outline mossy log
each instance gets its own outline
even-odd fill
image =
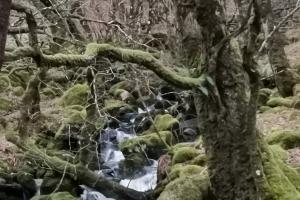
[[[19,48],[12,52],[5,52],[5,61],[12,61],[20,59],[26,57],[35,57],[40,56],[40,59],[50,67],[67,66],[87,66],[93,63],[95,59],[101,57],[105,57],[116,61],[134,63],[141,65],[154,72],[161,78],[166,81],[178,87],[188,89],[192,88],[196,88],[202,85],[206,82],[206,78],[202,76],[198,78],[194,78],[186,76],[182,76],[178,74],[170,68],[165,66],[151,53],[139,50],[135,50],[123,48],[115,47],[109,44],[103,44],[91,43],[87,45],[85,53],[83,55],[61,54],[49,55],[39,54],[31,47],[23,47]]]
[[[46,154],[46,152],[40,149],[31,141],[29,139],[25,141],[21,141],[17,135],[12,134],[7,136],[7,139],[15,144],[20,148],[26,152],[25,157],[35,162],[46,166],[59,173],[66,173],[70,177],[75,180],[80,184],[85,185],[98,191],[102,193],[106,196],[117,199],[145,200],[149,199],[150,197],[148,193],[138,192],[134,190],[125,187],[115,182],[108,180],[85,167],[81,165],[75,165],[60,159],[56,157],[52,157]]]

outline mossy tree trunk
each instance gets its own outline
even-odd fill
[[[268,43],[268,53],[269,61],[274,72],[275,83],[277,87],[279,92],[283,97],[292,96],[293,94],[293,87],[297,81],[292,71],[287,58],[284,48],[285,43],[284,34],[278,31],[276,31],[273,36]],[[273,31],[275,25],[274,20],[274,16],[272,10],[271,0],[264,0],[265,3],[262,7],[264,12],[263,20],[265,25],[265,29],[266,36]]]
[[[5,47],[7,34],[9,23],[9,17],[11,4],[11,0],[6,0],[0,2],[0,39],[0,70],[4,59],[3,56],[4,58]]]
[[[196,3],[196,13],[198,22],[201,28],[203,38],[202,55],[203,60],[202,72],[207,74],[208,77],[213,80],[213,84],[207,84],[208,94],[202,91],[195,95],[195,102],[201,131],[203,135],[204,142],[208,158],[208,168],[213,195],[219,200],[251,200],[264,199],[264,193],[261,185],[263,178],[260,174],[262,170],[262,163],[260,155],[257,152],[256,131],[255,127],[256,121],[256,102],[258,87],[258,74],[256,71],[253,56],[255,52],[254,42],[260,30],[260,20],[257,3],[256,1],[241,1],[241,6],[249,10],[246,22],[241,22],[241,26],[248,26],[246,31],[243,35],[242,49],[240,51],[238,42],[233,39],[228,37],[228,33],[223,29],[222,16],[218,11],[221,7],[218,1],[214,0],[210,1],[198,0]],[[250,90],[250,96],[246,93]]]

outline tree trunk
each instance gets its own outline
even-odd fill
[[[273,70],[274,74],[275,83],[277,87],[279,92],[283,97],[292,96],[293,94],[293,88],[296,83],[296,79],[292,71],[287,58],[284,48],[284,36],[282,32],[276,31],[273,36],[269,41],[268,46],[268,53],[269,61]],[[271,1],[267,0],[265,6],[266,6],[264,10],[266,14],[263,19],[266,26],[266,35],[273,31],[275,25],[274,20],[274,14],[273,16]]]
[[[0,38],[0,70],[4,59],[4,57],[5,47],[7,34],[9,23],[9,19],[11,3],[11,0],[4,0],[0,1]]]
[[[208,94],[198,92],[195,96],[195,103],[201,132],[203,133],[203,138],[208,158],[208,169],[211,183],[212,191],[217,200],[252,200],[263,199],[263,193],[260,186],[262,178],[259,173],[262,171],[262,163],[260,155],[257,152],[256,131],[255,127],[256,119],[256,102],[258,87],[258,75],[256,72],[253,57],[255,50],[253,46],[256,37],[259,32],[260,23],[255,0],[251,10],[251,15],[246,18],[249,24],[247,31],[243,36],[243,49],[240,51],[238,42],[233,39],[228,39],[226,32],[223,30],[222,17],[216,14],[220,6],[217,0],[207,2],[203,0],[198,0],[196,4],[196,13],[198,22],[201,27],[203,39],[202,53],[203,61],[203,71],[213,80],[214,84],[207,84]],[[240,5],[249,4],[249,1],[243,1]]]

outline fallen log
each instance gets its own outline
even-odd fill
[[[79,183],[79,184],[87,186],[95,190],[100,192],[106,196],[112,198],[119,200],[147,200],[151,199],[151,193],[145,192],[139,192],[123,186],[114,181],[108,180],[85,167],[81,165],[75,165],[56,157],[51,156],[47,155],[46,151],[40,149],[29,139],[22,141],[20,139],[17,135],[13,135],[8,135],[6,139],[15,144],[25,152],[25,157],[41,165],[45,165],[49,167],[53,170],[61,174],[65,173]]]

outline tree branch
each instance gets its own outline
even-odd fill
[[[187,89],[198,87],[204,84],[204,82],[207,80],[202,76],[198,78],[193,78],[179,75],[170,68],[165,66],[152,54],[144,51],[115,47],[109,44],[101,44],[92,43],[88,44],[85,52],[83,55],[79,54],[75,55],[69,54],[63,54],[47,55],[41,54],[41,60],[49,66],[56,67],[64,65],[67,66],[87,66],[92,64],[94,60],[100,57],[105,57],[116,61],[133,63],[141,65],[157,74],[161,78],[166,81],[180,88]],[[11,53],[6,53],[6,61],[24,57],[32,57],[37,56],[37,52],[35,52],[33,48],[26,47],[24,48],[20,48]]]

